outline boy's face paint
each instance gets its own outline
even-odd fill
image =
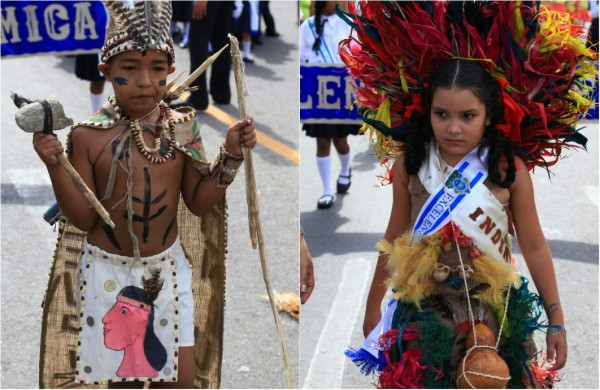
[[[491,122],[486,116],[485,104],[470,90],[455,88],[439,88],[434,91],[430,116],[434,135],[440,146],[441,157],[450,165],[454,166],[467,154],[480,143],[486,127]]]
[[[118,83],[117,84],[122,86],[127,85],[128,80],[126,78],[117,76],[113,78],[114,82]]]
[[[152,50],[148,51],[144,57],[140,51],[131,50],[113,56],[109,64],[102,64],[98,67],[112,83],[118,103],[128,116],[135,118],[140,117],[151,111],[162,98],[166,89],[166,80],[168,75],[174,71],[173,67],[168,65],[168,53]]]

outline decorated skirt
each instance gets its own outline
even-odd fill
[[[551,388],[558,372],[548,372],[542,368],[544,360],[538,351],[532,337],[534,330],[544,327],[540,319],[543,309],[540,297],[528,290],[528,280],[517,273],[511,264],[491,259],[480,253],[471,241],[449,223],[435,234],[425,237],[421,243],[409,247],[409,234],[400,237],[393,244],[383,240],[377,247],[388,255],[388,267],[393,275],[390,282],[393,292],[381,320],[358,350],[350,349],[345,353],[366,375],[377,373],[377,387],[382,388],[458,388],[457,381],[468,379],[475,384],[480,379],[488,380],[493,388]],[[495,336],[502,335],[495,352],[485,351],[498,355],[509,367],[504,374],[480,374],[461,366],[468,348],[468,334],[473,325],[483,324]],[[456,263],[458,255],[454,242],[459,243],[463,264]],[[467,303],[465,292],[465,279],[470,299]],[[490,361],[483,356],[474,359]],[[469,310],[473,313],[473,323],[469,315]]]
[[[177,380],[179,346],[193,346],[193,299],[191,293],[191,269],[178,238],[173,245],[162,253],[135,261],[130,257],[110,254],[85,242],[79,272],[79,348],[77,358],[77,374],[79,383],[107,383],[134,380],[168,382]],[[147,286],[149,281],[153,281],[153,272],[157,275],[154,292]]]

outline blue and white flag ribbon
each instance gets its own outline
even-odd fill
[[[411,238],[411,244],[415,238],[420,241],[423,237],[434,233],[450,221],[450,211],[454,210],[476,186],[484,181],[487,176],[487,167],[483,164],[487,159],[487,149],[481,150],[483,155],[479,156],[479,148],[474,148],[459,162],[448,178],[444,178],[444,172],[441,168],[441,159],[435,158],[438,154],[437,144],[432,142],[429,148],[429,160],[424,163],[418,175],[425,186],[425,181],[431,181],[436,171],[442,175],[437,178],[438,185],[427,200],[416,219]],[[451,203],[449,208],[447,202]],[[425,176],[424,180],[420,176]]]
[[[509,262],[511,257],[511,238],[509,234],[508,217],[507,212],[497,199],[483,183],[488,175],[487,165],[488,157],[488,147],[476,147],[465,156],[449,174],[442,169],[442,161],[439,154],[437,142],[432,142],[429,147],[429,157],[423,163],[418,175],[425,189],[431,194],[425,203],[416,220],[411,239],[411,243],[435,232],[452,220],[466,236],[471,237],[478,248],[481,252],[497,260]],[[447,197],[450,208],[446,202]]]

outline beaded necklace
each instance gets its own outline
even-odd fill
[[[170,159],[176,143],[175,136],[175,125],[170,111],[165,103],[162,100],[157,106],[160,110],[159,118],[154,126],[154,130],[155,140],[154,147],[149,147],[146,143],[143,137],[142,119],[151,114],[154,110],[147,114],[141,118],[132,120],[129,127],[133,138],[138,149],[143,156],[153,164],[161,164]],[[161,143],[161,135],[163,128],[162,123],[165,117],[166,116],[169,129],[169,144],[166,152],[164,156],[154,156],[154,154],[160,151]]]

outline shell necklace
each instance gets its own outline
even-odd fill
[[[170,159],[176,142],[175,139],[175,125],[169,109],[162,100],[152,111],[140,118],[132,120],[130,126],[131,133],[138,149],[142,155],[152,163],[161,164]],[[144,140],[143,135],[142,120],[154,112],[157,108],[161,110],[157,121],[154,127],[155,142],[154,147],[149,147]],[[164,155],[154,156],[154,154],[160,151],[161,145],[161,135],[163,127],[162,123],[165,117],[166,116],[169,129],[169,144],[166,152]]]

